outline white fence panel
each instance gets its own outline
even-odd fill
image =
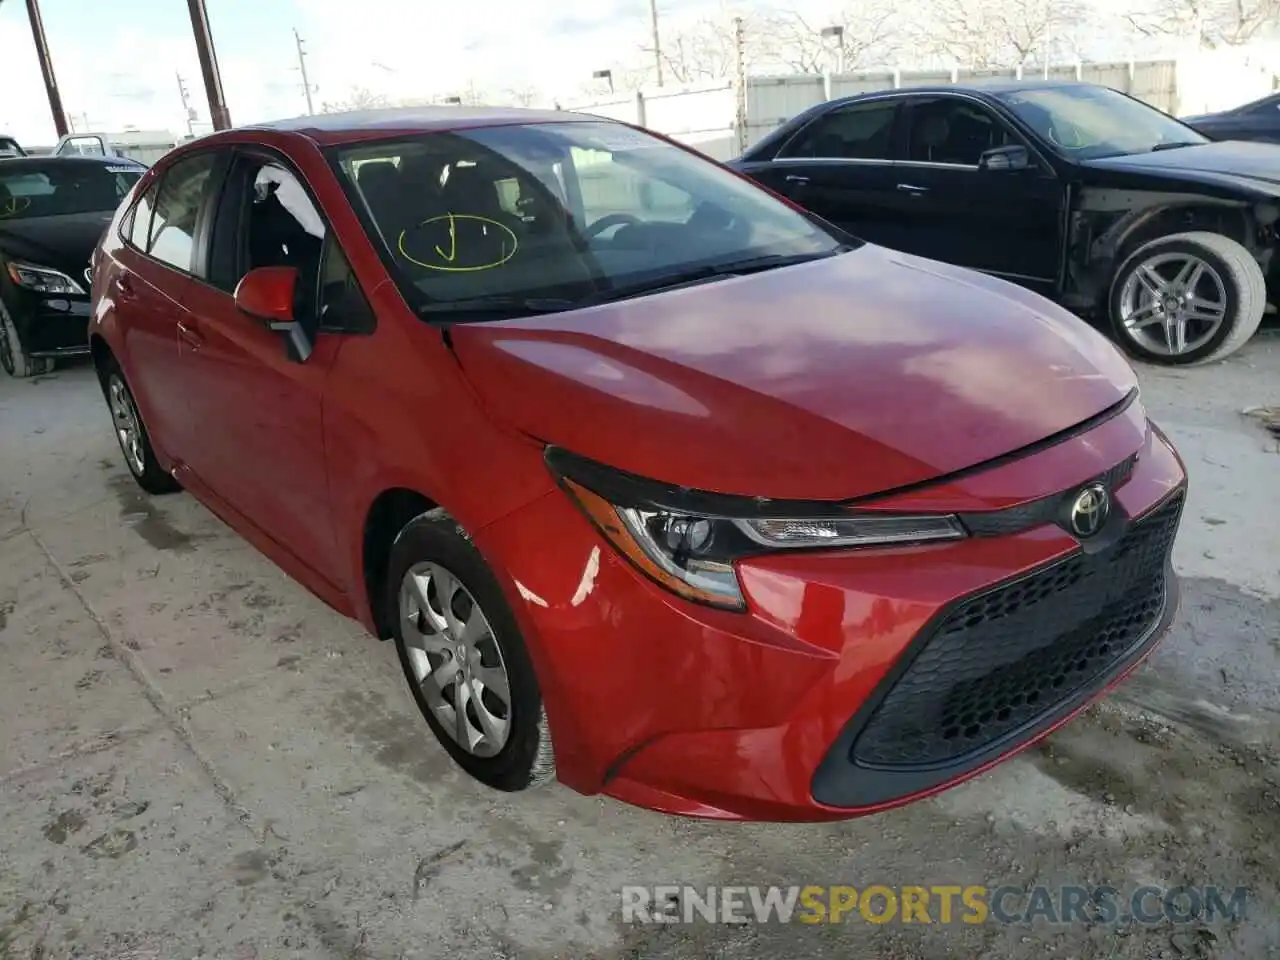
[[[636,96],[631,96],[624,99],[614,100],[569,108],[570,110],[592,114],[632,124],[643,123],[645,118],[641,116],[641,100]]]
[[[646,96],[644,102],[645,125],[651,129],[659,131],[718,160],[728,160],[739,153],[734,133],[735,91],[732,84],[721,83],[705,87],[691,88],[681,91],[656,93]]]

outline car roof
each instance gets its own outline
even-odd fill
[[[237,132],[259,130],[300,133],[321,144],[373,139],[389,135],[448,131],[488,126],[596,120],[608,119],[570,111],[498,107],[451,106],[423,106],[320,114],[238,127]]]
[[[146,171],[146,166],[131,158],[115,156],[110,157],[77,155],[70,156],[40,155],[25,155],[27,156],[0,157],[0,169],[9,170],[27,168],[42,168],[52,165],[93,165],[117,167],[122,166],[136,167],[140,171]]]
[[[851,102],[866,98],[877,97],[894,94],[909,95],[965,94],[982,98],[1028,90],[1066,88],[1096,87],[1100,85],[1077,81],[1033,80],[994,80],[989,82],[964,84],[940,84],[889,88],[852,95],[833,102]]]

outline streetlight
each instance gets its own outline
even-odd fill
[[[823,28],[820,32],[820,36],[827,40],[834,39],[836,42],[837,65],[836,74],[843,74],[844,70],[844,53],[843,38],[845,31],[843,26],[836,25]]]
[[[610,69],[598,70],[593,72],[593,78],[599,80],[607,80],[611,95],[615,92],[613,77]]]

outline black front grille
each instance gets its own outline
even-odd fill
[[[1073,498],[1084,485],[1016,506],[997,510],[961,514],[960,519],[972,536],[1005,536],[1040,525],[1054,522],[1061,512],[1065,500]],[[1109,492],[1113,493],[1131,478],[1138,455],[1132,454],[1089,482],[1101,482]]]
[[[1166,566],[1183,507],[1181,492],[1132,526],[1111,549],[1095,554],[1078,553],[1033,574],[962,602],[937,625],[869,718],[852,745],[849,758],[864,766],[895,767],[949,764],[1052,711],[1129,655],[1157,623],[1164,607]]]

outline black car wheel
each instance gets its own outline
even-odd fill
[[[117,439],[129,470],[140,487],[149,494],[158,495],[176,492],[182,488],[177,480],[161,467],[155,455],[149,436],[133,395],[118,364],[112,361],[105,364],[101,373],[102,383]]]
[[[1145,244],[1125,260],[1113,278],[1109,300],[1109,314],[1114,335],[1126,351],[1139,360],[1163,364],[1187,364],[1217,361],[1236,351],[1255,334],[1265,311],[1266,289],[1263,271],[1251,253],[1239,243],[1218,233],[1190,232],[1162,237]]]
[[[0,365],[9,376],[20,379],[48,373],[53,369],[53,360],[49,358],[32,358],[27,354],[10,311],[4,301],[0,297]]]
[[[457,764],[478,781],[498,790],[514,792],[552,778],[556,766],[539,684],[516,620],[492,572],[461,528],[442,509],[435,509],[410,522],[398,535],[390,551],[386,603],[400,661],[414,699],[435,736]]]

